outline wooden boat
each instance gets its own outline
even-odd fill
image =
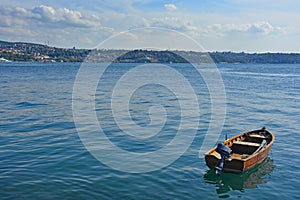
[[[226,140],[223,142],[218,144],[218,146],[213,148],[205,154],[205,160],[208,167],[212,169],[216,169],[216,173],[227,172],[235,173],[239,173],[243,172],[252,168],[263,161],[267,156],[270,150],[275,138],[273,134],[264,127],[259,130],[255,130],[243,133]]]

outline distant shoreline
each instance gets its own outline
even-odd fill
[[[106,62],[127,63],[209,63],[224,64],[228,63],[233,64],[300,64],[300,53],[246,53],[242,52],[238,53],[234,52],[202,52],[171,50],[158,51],[152,50],[123,50],[105,49],[99,50],[68,48],[63,48],[51,47],[46,45],[30,43],[0,41],[0,54],[1,62],[17,61],[22,62],[82,62],[86,61],[93,62]]]

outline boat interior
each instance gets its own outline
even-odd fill
[[[258,151],[266,145],[271,141],[270,135],[265,133],[266,132],[257,132],[251,133],[251,132],[242,135],[231,140],[228,140],[223,143],[231,149],[231,157],[236,157],[245,158],[253,154]]]

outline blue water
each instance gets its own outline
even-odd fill
[[[259,166],[252,170],[242,174],[223,174],[217,178],[206,166],[203,159],[198,153],[211,118],[209,92],[204,83],[190,67],[185,64],[172,64],[171,66],[186,77],[194,88],[199,99],[200,116],[195,138],[187,150],[181,157],[170,164],[155,171],[144,173],[130,173],[116,170],[100,162],[86,150],[77,132],[73,118],[72,105],[73,86],[80,64],[74,63],[0,63],[0,199],[165,199],[216,199],[220,198],[237,199],[300,199],[299,187],[300,183],[299,133],[300,99],[300,65],[238,65],[227,64],[217,66],[223,78],[226,94],[226,119],[219,141],[223,140],[226,134],[231,135],[265,126],[276,135],[276,139],[268,158]],[[102,88],[98,86],[95,108],[100,124],[108,138],[115,144],[124,150],[139,153],[156,151],[162,148],[173,138],[180,125],[179,121],[185,116],[180,116],[180,105],[171,91],[154,84],[143,87],[132,95],[130,107],[131,115],[137,125],[143,127],[151,122],[148,111],[151,105],[159,103],[165,107],[168,116],[161,133],[146,140],[135,140],[123,133],[113,120],[113,115],[109,109],[111,92],[114,84],[125,72],[133,68],[137,64],[114,64],[106,73]],[[89,132],[88,126],[82,129]],[[185,130],[188,136],[190,130]]]

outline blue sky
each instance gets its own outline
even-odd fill
[[[300,39],[300,1],[294,0],[192,0],[188,1],[178,0],[147,0],[143,1],[133,0],[117,0],[113,1],[105,0],[28,0],[24,1],[14,0],[2,0],[0,7],[0,40],[33,42],[38,43],[48,43],[52,46],[64,47],[91,48],[108,38],[120,32],[130,30],[134,28],[157,27],[179,31],[195,40],[209,51],[282,52],[300,52],[300,47],[298,43]],[[155,34],[152,39],[155,40]]]

